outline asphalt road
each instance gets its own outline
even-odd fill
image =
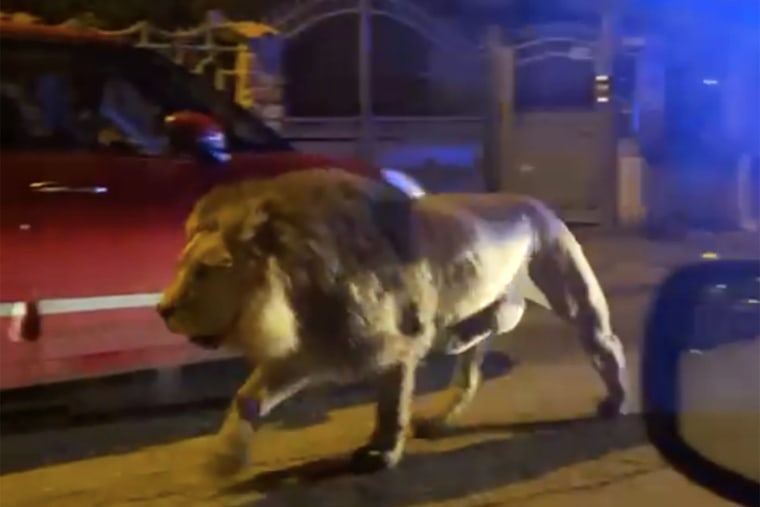
[[[315,412],[287,418],[262,429],[252,444],[252,466],[233,480],[216,483],[202,472],[201,464],[210,442],[203,436],[130,449],[123,446],[138,440],[158,442],[181,434],[204,433],[213,428],[219,413],[195,414],[159,420],[113,424],[67,432],[28,436],[19,449],[42,454],[55,450],[90,450],[97,456],[0,476],[0,505],[18,507],[147,506],[306,506],[310,507],[447,505],[480,507],[506,505],[533,506],[647,506],[690,505],[707,507],[729,505],[671,471],[648,444],[636,415],[609,423],[589,417],[600,388],[585,362],[575,357],[558,362],[521,365],[505,377],[493,378],[486,385],[459,433],[435,442],[411,441],[408,455],[397,470],[370,475],[351,475],[344,458],[369,434],[372,409],[368,404],[350,405],[324,412],[315,410],[320,403],[307,403]],[[417,411],[430,414],[442,401],[441,393],[421,397]]]
[[[253,466],[232,480],[217,483],[202,472],[201,464],[209,444],[207,434],[214,431],[221,418],[221,409],[212,407],[182,413],[2,436],[0,451],[0,503],[3,507],[168,506],[408,506],[437,505],[489,507],[503,505],[556,506],[729,505],[668,469],[648,443],[637,415],[604,422],[590,416],[602,389],[569,328],[544,311],[530,311],[517,331],[497,343],[486,365],[487,382],[458,433],[434,442],[412,440],[407,457],[396,470],[365,476],[351,475],[344,458],[367,438],[373,417],[368,391],[360,387],[308,393],[279,410],[257,435],[252,447]],[[606,258],[609,250],[590,251],[611,300],[616,330],[623,338],[632,363],[631,383],[635,386],[638,345],[652,286],[667,272],[668,266],[643,267]],[[442,391],[451,362],[432,360],[421,374],[417,412],[427,414],[439,407],[447,393]]]

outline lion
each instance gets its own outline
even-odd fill
[[[409,427],[414,426],[419,437],[431,437],[455,424],[473,398],[481,382],[480,366],[491,337],[513,330],[523,316],[526,298],[540,304],[574,325],[607,390],[598,410],[605,415],[623,413],[626,400],[625,361],[622,344],[612,330],[607,300],[577,240],[558,216],[535,198],[505,193],[441,194],[412,198],[387,184],[335,169],[318,169],[281,175],[265,182],[246,182],[217,187],[198,201],[186,222],[187,243],[179,258],[174,278],[164,291],[157,309],[169,330],[204,348],[230,347],[241,352],[255,369],[238,392],[219,431],[210,463],[216,473],[233,473],[245,465],[248,443],[258,420],[295,393],[315,384],[373,379],[378,386],[375,428],[367,444],[353,453],[354,464],[365,471],[395,466],[402,457]],[[416,367],[433,351],[459,356],[455,398],[440,417],[412,422],[410,416]]]

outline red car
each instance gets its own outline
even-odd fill
[[[0,192],[0,390],[135,370],[169,367],[208,360],[213,356],[168,333],[153,309],[160,289],[170,278],[183,238],[182,224],[194,201],[217,181],[266,177],[286,171],[331,166],[380,177],[381,171],[356,163],[344,163],[298,152],[261,121],[212,88],[204,78],[191,74],[154,51],[136,48],[85,32],[51,27],[2,23],[0,62],[1,127]],[[163,120],[178,111],[196,111],[210,116],[224,129],[231,161],[216,161],[171,154]],[[191,127],[203,127],[196,114],[175,115]]]

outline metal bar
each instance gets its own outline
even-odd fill
[[[597,192],[599,207],[602,211],[602,226],[613,227],[617,225],[618,195],[618,178],[617,133],[615,115],[616,105],[613,92],[608,102],[597,102],[596,107],[601,125],[601,131],[599,151]],[[597,76],[611,76],[614,56],[617,45],[617,31],[619,19],[619,0],[603,0],[602,5],[602,21],[598,39],[594,65]]]
[[[486,190],[491,192],[505,190],[512,162],[515,141],[514,130],[514,109],[513,105],[514,93],[515,50],[504,44],[500,27],[493,25],[487,28],[485,40],[486,54],[486,92],[487,96],[485,126],[483,140],[483,157],[482,168]]]
[[[373,116],[374,124],[385,123],[436,123],[467,122],[465,123],[482,121],[482,116],[467,115],[461,116]],[[361,117],[286,117],[286,122],[297,124],[320,124],[324,123],[329,124],[345,124],[358,123]]]
[[[372,63],[372,33],[371,21],[372,11],[371,0],[358,0],[358,7],[359,11],[358,20],[358,95],[360,110],[360,124],[361,140],[359,150],[359,158],[366,162],[371,163],[374,158],[374,135],[372,121],[372,73],[371,69]]]
[[[545,37],[534,39],[521,43],[513,45],[515,50],[520,50],[544,44],[552,44],[565,43],[577,46],[581,46],[588,47],[592,45],[592,42],[583,39],[570,37]]]

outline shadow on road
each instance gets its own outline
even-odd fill
[[[329,411],[362,404],[374,402],[374,391],[369,384],[364,383],[345,386],[328,386],[317,390],[321,396],[314,396],[314,391],[308,391],[289,401],[275,411],[272,418],[267,418],[265,422],[275,422],[280,428],[293,430],[329,421]],[[452,356],[438,355],[429,358],[417,373],[415,393],[418,397],[445,389],[453,376],[456,358]],[[483,361],[482,370],[484,379],[489,380],[507,375],[517,364],[513,359],[505,354],[493,351],[488,353]]]
[[[27,431],[15,434],[5,431],[0,442],[0,475],[61,463],[100,456],[129,453],[144,447],[169,443],[216,432],[229,399],[213,399],[182,406],[151,408],[96,415],[89,417],[64,417],[50,425],[20,418],[13,424],[18,427],[27,426]],[[366,383],[347,386],[329,386],[317,392],[308,391],[280,407],[263,421],[284,429],[298,429],[327,421],[331,410],[349,407],[374,401],[374,391]],[[418,373],[417,394],[422,395],[443,389],[448,385],[455,362],[452,356],[432,357]],[[495,352],[488,355],[483,366],[484,377],[488,379],[506,375],[515,364],[507,355]],[[204,377],[204,372],[199,370],[197,382]]]
[[[254,502],[240,503],[239,507],[269,507],[289,505],[328,506],[333,507],[355,505],[413,505],[424,502],[440,502],[488,491],[511,484],[539,477],[559,468],[598,458],[608,453],[644,444],[647,438],[638,417],[630,416],[611,421],[588,419],[464,427],[459,433],[471,433],[499,431],[510,433],[507,437],[442,452],[409,454],[397,469],[371,475],[353,475],[347,459],[327,459],[309,462],[292,467],[260,474],[252,479],[234,484],[227,489],[226,493],[239,494],[254,491],[268,493],[265,497]]]

